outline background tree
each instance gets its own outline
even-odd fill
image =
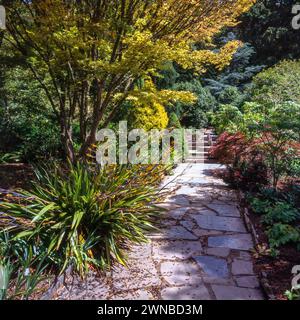
[[[258,74],[253,80],[253,85],[251,91],[251,99],[262,104],[270,103],[274,104],[278,103],[282,103],[286,101],[294,102],[300,104],[300,61],[291,61],[283,61],[279,63],[273,67],[267,69]]]
[[[174,107],[168,108],[172,111],[174,110],[180,120],[180,123],[185,127],[189,127],[200,128],[207,127],[209,123],[209,118],[208,120],[209,113],[215,110],[217,103],[215,99],[207,88],[204,88],[199,80],[195,79],[189,82],[183,82],[175,84],[173,87],[174,90],[183,91],[188,91],[194,93],[195,97],[198,97],[194,103],[189,103],[177,102]]]
[[[239,37],[243,42],[249,42],[255,49],[256,53],[252,62],[256,64],[268,65],[272,65],[283,59],[291,59],[300,58],[299,30],[293,30],[291,23],[294,16],[292,13],[292,6],[296,4],[300,4],[299,0],[258,0],[254,6],[242,17],[242,23],[238,25]]]

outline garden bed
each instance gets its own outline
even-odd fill
[[[256,271],[261,277],[263,286],[270,299],[287,300],[284,294],[286,291],[291,289],[291,284],[293,276],[292,273],[292,268],[296,265],[300,263],[300,252],[294,247],[290,245],[281,246],[279,255],[275,257],[270,256],[267,252],[263,252],[260,254],[256,253],[256,257],[254,260],[254,266]],[[265,233],[265,226],[262,225],[260,216],[253,212],[243,196],[240,199],[240,205],[244,210],[244,214],[248,220],[248,227],[252,233],[256,243],[261,249],[268,244],[268,239]]]
[[[31,183],[34,177],[32,165],[20,163],[16,163],[14,164],[0,164],[0,188],[5,189],[14,190],[20,188],[26,189]]]

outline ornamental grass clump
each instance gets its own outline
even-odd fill
[[[164,170],[159,166],[111,166],[96,170],[85,164],[70,165],[66,170],[56,166],[54,170],[44,169],[37,172],[37,180],[31,192],[21,191],[22,198],[17,201],[0,203],[0,210],[5,216],[6,226],[0,227],[16,239],[20,239],[37,248],[44,248],[52,265],[62,274],[70,265],[82,276],[91,268],[101,270],[105,269],[115,262],[127,264],[123,250],[132,243],[141,243],[146,241],[145,233],[153,229],[153,222],[159,214],[160,209],[154,205],[158,198],[156,184],[161,180]]]

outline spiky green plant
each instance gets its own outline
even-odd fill
[[[145,233],[153,228],[153,221],[159,213],[160,209],[153,205],[158,196],[154,185],[160,180],[163,170],[157,166],[112,166],[96,170],[84,164],[77,164],[64,170],[58,167],[53,170],[45,169],[37,172],[38,181],[31,192],[22,191],[20,200],[16,202],[7,202],[0,204],[0,210],[14,222],[4,229],[14,235],[15,239],[23,239],[29,244],[39,248],[46,248],[48,257],[61,273],[71,264],[76,271],[83,275],[88,271],[90,267],[102,269],[110,265],[114,260],[126,265],[125,257],[122,249],[132,243],[140,243],[146,241]]]

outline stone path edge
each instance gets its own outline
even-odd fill
[[[256,248],[259,243],[259,237],[257,233],[254,225],[249,217],[249,213],[248,208],[243,205],[243,203],[246,203],[246,197],[244,193],[240,190],[237,190],[237,199],[239,206],[240,211],[242,218],[243,219],[247,230],[251,235],[252,238],[255,245],[254,249],[256,252]],[[265,272],[256,272],[257,275],[258,273],[258,278],[263,292],[267,298],[267,300],[277,300]]]

